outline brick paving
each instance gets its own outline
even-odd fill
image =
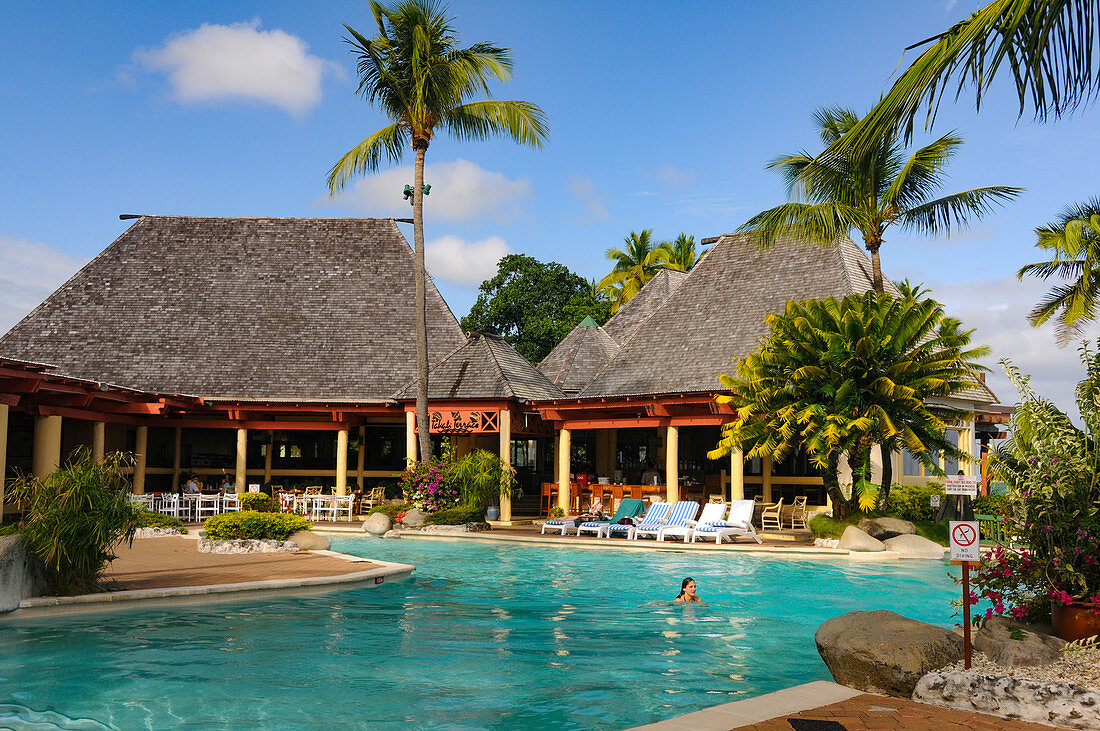
[[[961,731],[965,729],[977,731],[1050,731],[1050,726],[1006,719],[972,712],[941,708],[896,698],[867,694],[862,694],[844,701],[797,713],[789,714],[754,724],[738,727],[739,731],[793,731],[801,726],[808,731],[850,731],[880,729],[904,729],[908,731]],[[788,719],[829,721],[840,724],[840,728],[827,724],[792,724]]]

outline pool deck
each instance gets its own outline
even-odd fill
[[[847,731],[861,731],[871,729],[904,729],[912,731],[951,731],[969,729],[980,731],[1048,731],[1052,727],[971,712],[948,709],[897,698],[866,693],[826,681],[817,681],[744,700],[717,706],[664,721],[639,727],[648,731],[713,731],[732,729],[743,731],[789,731],[793,728],[843,729]],[[805,725],[792,723],[791,719],[801,720]]]
[[[23,600],[15,611],[0,615],[0,620],[114,610],[153,606],[180,605],[256,598],[260,596],[309,594],[354,587],[371,586],[410,576],[415,566],[362,558],[330,551],[231,555],[199,553],[196,549],[197,536],[194,532],[185,536],[136,539],[131,546],[116,547],[117,560],[113,561],[105,575],[106,592],[68,597],[37,597]]]

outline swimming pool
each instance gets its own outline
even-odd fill
[[[65,727],[66,719],[84,719],[117,728],[207,727],[272,728],[372,727],[457,728],[624,728],[830,676],[816,651],[812,636],[823,620],[854,609],[888,609],[943,626],[953,625],[951,566],[941,562],[850,563],[846,560],[793,559],[745,553],[603,550],[466,540],[335,538],[333,550],[418,565],[412,578],[376,587],[301,597],[84,615],[68,619],[0,622],[0,728],[35,719]],[[652,605],[673,598],[684,575],[696,578],[707,607]]]

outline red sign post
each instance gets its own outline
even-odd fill
[[[962,583],[964,646],[964,669],[970,670],[972,653],[971,640],[969,569],[970,563],[980,561],[980,536],[978,523],[974,521],[950,521],[950,539],[951,562],[962,566]]]

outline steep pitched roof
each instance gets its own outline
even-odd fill
[[[502,338],[492,334],[472,333],[467,341],[429,369],[428,398],[434,400],[512,398],[523,400],[561,399],[565,394]],[[393,396],[399,400],[410,400],[416,398],[416,385],[414,380]]]
[[[665,302],[682,282],[687,278],[689,273],[668,269],[661,269],[642,288],[638,293],[619,309],[616,313],[603,327],[607,334],[620,346],[624,345],[644,322]]]
[[[538,370],[565,392],[576,393],[585,387],[621,348],[591,317],[587,317],[574,328],[538,365]]]
[[[414,306],[413,301],[414,264],[411,250],[392,219],[143,217],[0,339],[0,355],[50,363],[63,375],[111,382],[143,390],[197,395],[216,400],[382,401],[415,376]],[[430,355],[436,359],[466,341],[454,316],[429,279],[427,298]]]

